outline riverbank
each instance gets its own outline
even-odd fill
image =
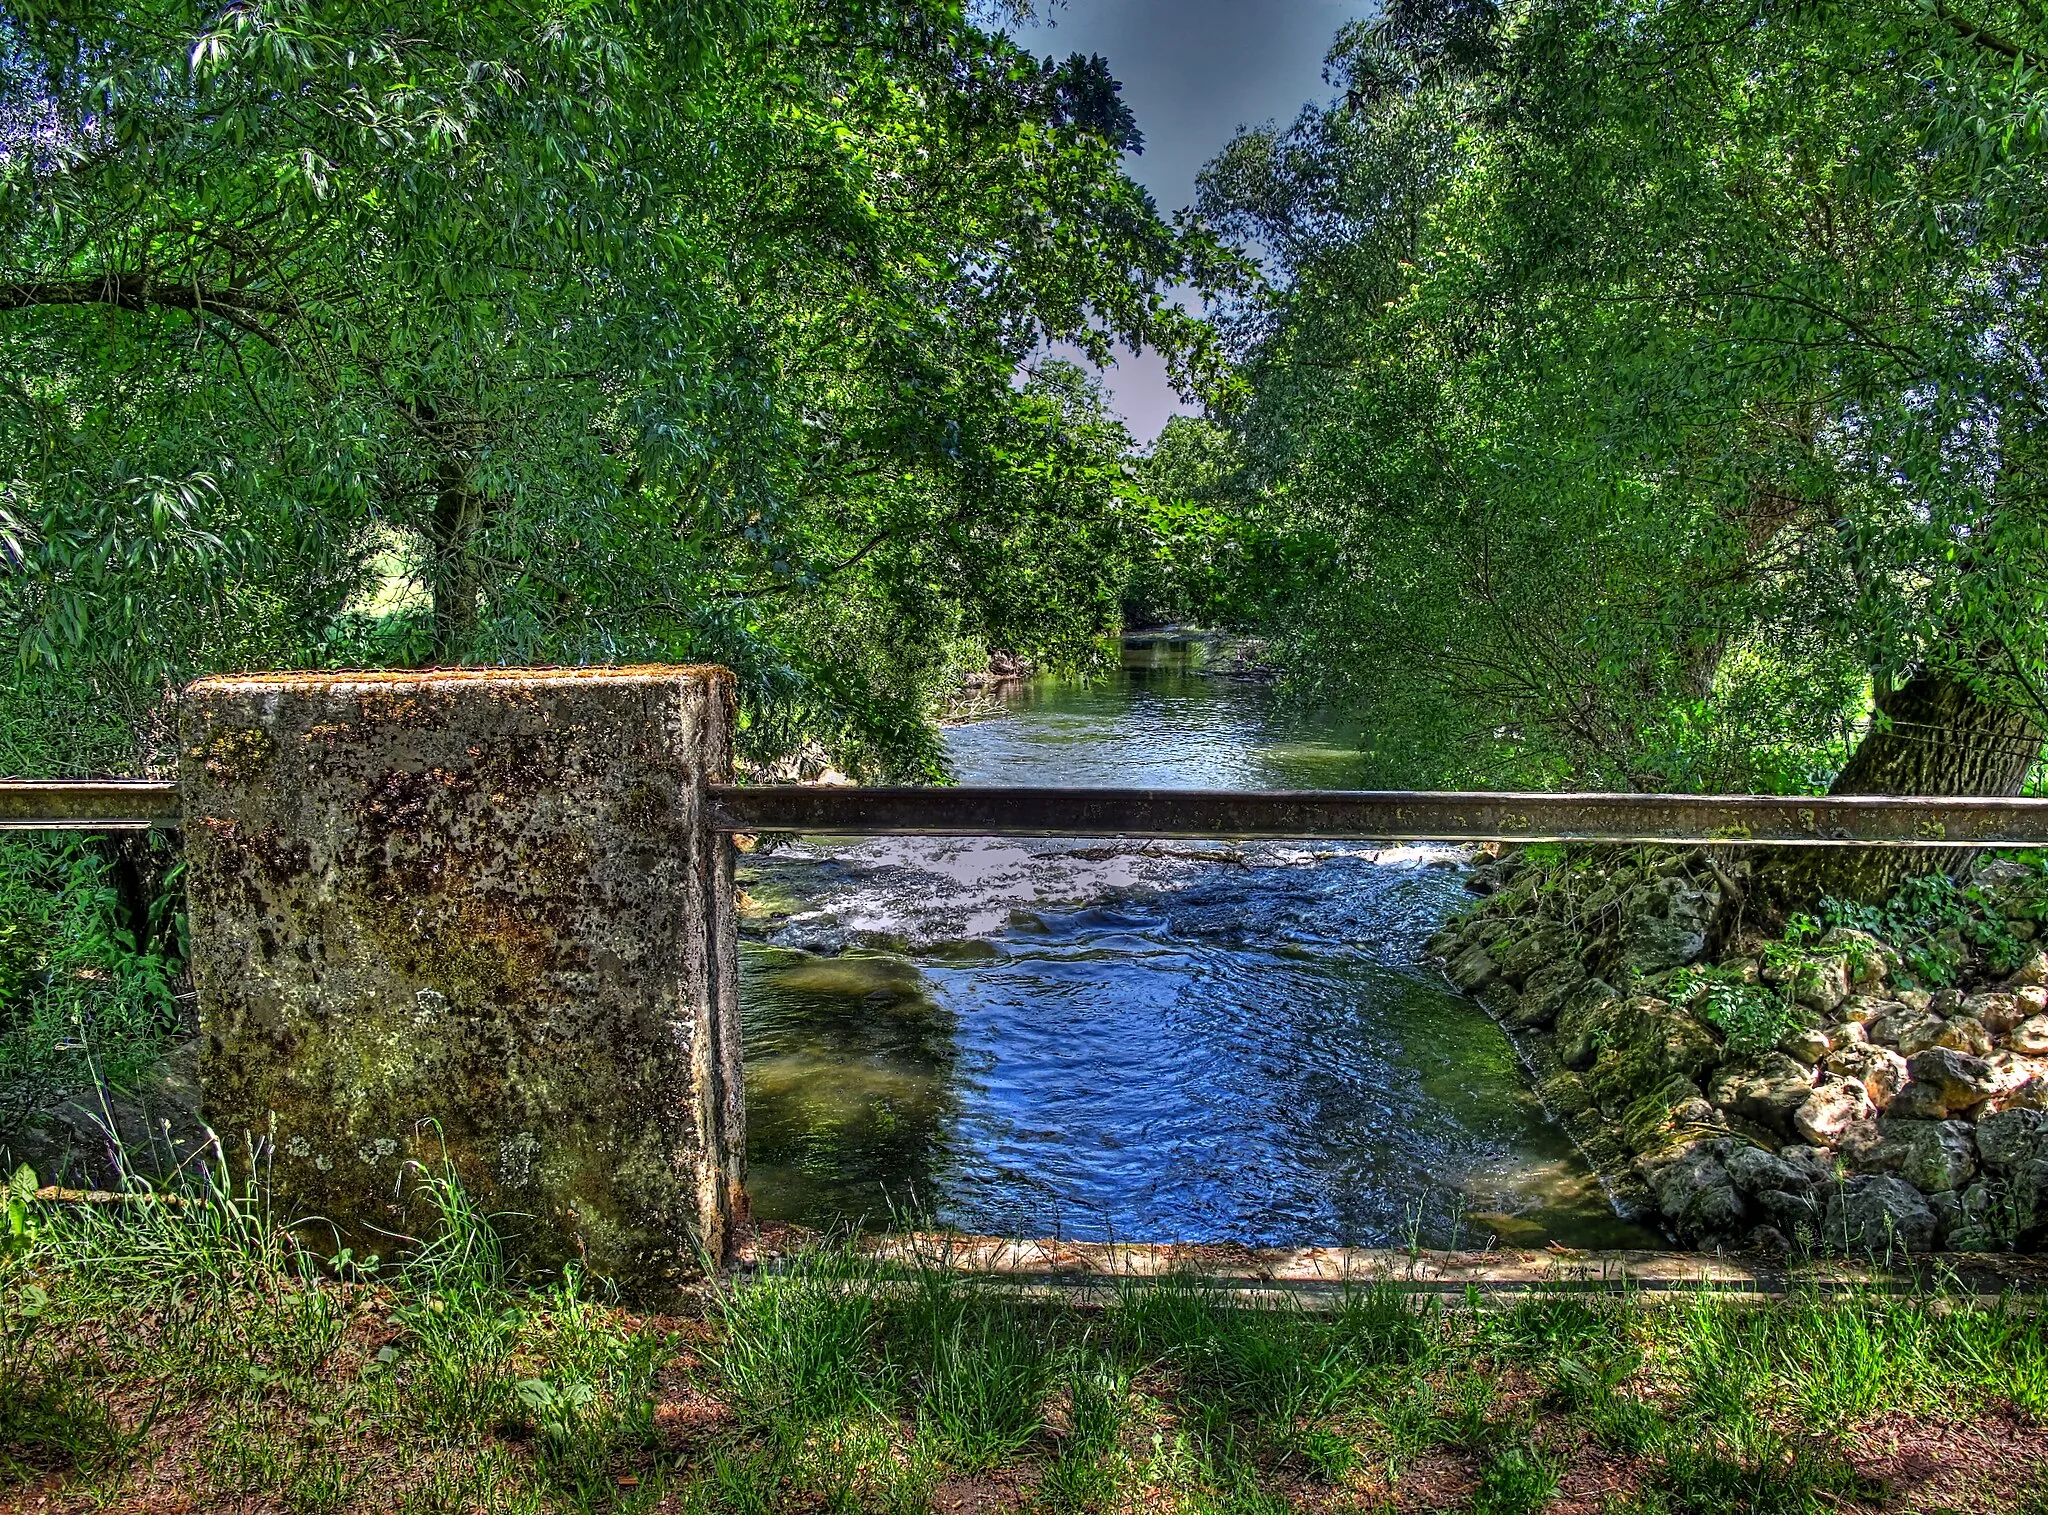
[[[1428,943],[1450,982],[1472,994],[1513,1037],[1541,1098],[1603,1177],[1622,1212],[1657,1222],[1680,1244],[1788,1251],[1981,1252],[2035,1248],[2048,1235],[2048,961],[2037,939],[2048,906],[2048,867],[2040,858],[1989,857],[1961,884],[1940,876],[1910,881],[1882,908],[1831,904],[1768,938],[1744,922],[1751,866],[1707,852],[1525,847],[1473,870],[1469,886],[1486,895]]]
[[[839,1247],[813,1247],[703,1293],[669,1316],[628,1313],[579,1281],[509,1278],[492,1230],[451,1185],[424,1180],[419,1196],[440,1225],[379,1270],[317,1264],[264,1222],[259,1198],[198,1194],[183,1206],[68,1207],[17,1201],[0,1255],[0,1510],[537,1512],[1028,1511],[1050,1514],[1465,1510],[1491,1515],[1960,1510],[2035,1515],[2048,1497],[2048,1342],[2040,1315],[1959,1293],[1799,1292],[1774,1303],[1535,1292],[1497,1309],[1476,1297],[1416,1297],[1394,1282],[1358,1283],[1314,1313],[1283,1302],[1247,1309],[1193,1275],[1108,1283],[1091,1306],[907,1257],[892,1263]]]

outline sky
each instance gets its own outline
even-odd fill
[[[1322,59],[1341,24],[1377,11],[1374,0],[1064,0],[1037,23],[1012,29],[1017,41],[1037,53],[1061,57],[1077,52],[1106,56],[1145,137],[1144,152],[1128,160],[1129,170],[1152,194],[1167,218],[1193,202],[1198,171],[1242,126],[1291,121],[1303,105],[1332,94],[1321,78]],[[1123,356],[1103,379],[1136,439],[1149,443],[1170,414],[1187,408],[1174,396],[1156,354]]]

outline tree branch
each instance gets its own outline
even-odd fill
[[[288,316],[294,312],[289,302],[243,288],[210,289],[197,284],[162,281],[147,275],[109,273],[100,277],[65,280],[0,280],[0,312],[44,306],[106,305],[137,312],[158,308],[217,314],[254,335],[275,343],[277,337],[255,319],[264,316]]]
[[[2044,69],[2044,60],[2027,49],[1993,33],[1978,23],[1956,13],[1940,0],[1934,0],[1931,13],[1960,38],[2014,62],[2022,62],[2032,69]]]

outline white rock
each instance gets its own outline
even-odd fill
[[[2036,951],[2022,967],[2009,977],[2005,986],[2009,991],[2031,986],[2048,986],[2048,951]]]
[[[1778,1047],[1797,1061],[1808,1066],[1816,1065],[1831,1051],[1833,1045],[1828,1035],[1814,1029],[1800,1028],[1789,1032],[1779,1040]]]
[[[1868,1030],[1871,1041],[1897,1047],[1902,1055],[1909,1057],[1936,1045],[1945,1025],[1944,1021],[1928,1012],[1901,1005],[1869,1023]]]
[[[1971,1015],[1959,1015],[1946,1022],[1934,1044],[1976,1057],[1988,1057],[1993,1049],[1992,1037],[1984,1025]]]
[[[2001,1109],[2024,1108],[2040,1108],[2048,1105],[2048,1058],[2026,1056],[2011,1050],[1996,1052],[1987,1060],[1994,1089],[1991,1103]]]
[[[2015,995],[2010,994],[1988,993],[1972,995],[1965,999],[1962,1008],[1964,1015],[1975,1019],[1994,1035],[2003,1034],[2027,1017],[2021,1010]]]
[[[1831,1145],[1849,1127],[1877,1115],[1876,1107],[1862,1083],[1848,1078],[1836,1078],[1824,1084],[1793,1114],[1793,1125],[1800,1134],[1815,1145]]]
[[[2030,1057],[2048,1054],[2048,1014],[2034,1016],[2015,1027],[2007,1039],[2009,1049]]]

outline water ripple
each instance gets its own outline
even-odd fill
[[[1497,1027],[1418,963],[1420,942],[1462,894],[1440,851],[1275,843],[1231,845],[886,840],[811,844],[749,867],[746,887],[782,906],[743,953],[743,1001],[748,1034],[751,1190],[761,1216],[824,1223],[914,1209],[972,1231],[1167,1240],[1395,1244],[1407,1240],[1640,1246],[1651,1239],[1618,1221],[1566,1140],[1531,1098]],[[1007,715],[950,734],[963,779],[977,782],[1317,787],[1343,782],[1356,747],[1332,722],[1276,714],[1260,690],[1168,672],[1089,689],[1036,689]]]

